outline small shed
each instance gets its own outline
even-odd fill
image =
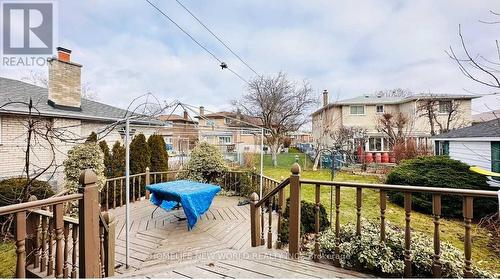
[[[494,172],[500,172],[500,119],[496,119],[477,124],[467,127],[450,131],[433,137],[435,151],[435,155],[447,155],[453,159],[459,160],[472,166],[477,166],[483,169]]]

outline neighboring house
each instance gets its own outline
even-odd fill
[[[435,144],[435,155],[447,155],[451,158],[459,160],[472,166],[477,166],[483,169],[494,172],[500,172],[500,119],[496,119],[473,125],[469,127],[458,129],[432,137]]]
[[[198,123],[190,117],[187,111],[184,111],[182,116],[175,114],[165,115],[158,117],[161,121],[167,122],[167,126],[166,126],[157,133],[163,136],[168,149],[170,153],[177,154],[187,155],[194,147],[198,141]]]
[[[28,106],[17,103],[7,104],[13,102],[26,102],[33,101],[33,115],[37,115],[40,126],[51,127],[49,136],[55,149],[55,154],[50,151],[50,144],[37,137],[33,143],[29,169],[34,172],[50,165],[50,169],[39,179],[50,180],[53,185],[62,186],[64,177],[62,163],[67,158],[66,153],[78,143],[82,143],[91,132],[97,132],[99,138],[103,138],[111,148],[115,141],[123,141],[124,133],[123,125],[112,125],[131,112],[122,109],[87,99],[81,97],[81,65],[70,61],[70,50],[58,48],[58,57],[49,61],[48,88],[37,86],[19,81],[0,77],[0,178],[24,175],[25,156],[27,135]],[[136,134],[143,133],[148,137],[156,132],[164,124],[160,121],[148,121],[132,120],[130,130]]]
[[[323,92],[323,107],[312,114],[312,132],[315,146],[331,147],[333,143],[329,133],[343,127],[359,127],[367,130],[367,140],[361,148],[364,152],[377,153],[391,152],[392,148],[386,137],[378,128],[378,119],[385,113],[404,113],[411,121],[406,133],[416,142],[417,146],[427,149],[431,149],[432,145],[429,120],[417,112],[423,102],[432,98],[439,100],[437,118],[444,121],[452,104],[457,104],[458,109],[455,119],[451,124],[451,128],[463,127],[471,125],[471,100],[477,96],[465,95],[433,94],[420,94],[398,97],[388,97],[381,95],[366,95],[334,102],[328,104],[328,91]],[[354,143],[355,146],[361,146],[361,143]]]
[[[499,110],[495,110],[487,112],[480,113],[478,114],[472,115],[472,123],[475,124],[484,122],[489,121],[495,119],[499,119],[500,117],[500,108]]]
[[[199,110],[199,116],[195,117],[199,119],[199,140],[204,141],[219,146],[227,159],[238,160],[238,155],[245,152],[258,153],[261,149],[261,134],[258,126],[262,123],[259,119],[241,114],[240,112],[218,112],[209,114],[205,114],[203,105]]]
[[[291,140],[291,146],[293,146],[295,147],[300,144],[309,144],[313,143],[313,137],[311,132],[297,131],[296,132],[292,132],[288,134]]]

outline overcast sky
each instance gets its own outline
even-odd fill
[[[384,89],[402,88],[417,92],[432,92],[464,94],[464,89],[486,94],[489,90],[466,79],[445,52],[451,45],[459,49],[458,24],[462,24],[463,33],[473,53],[479,53],[494,58],[495,52],[494,40],[500,37],[500,25],[486,25],[477,21],[492,19],[489,10],[500,10],[500,1],[434,1],[331,1],[253,0],[249,1],[219,0],[202,1],[180,0],[185,5],[261,74],[271,75],[283,70],[294,80],[308,79],[318,96],[323,89],[329,89],[333,99],[347,98]],[[226,70],[221,70],[216,61],[144,1],[94,0],[78,1],[60,0],[59,5],[59,45],[73,50],[72,60],[83,65],[83,80],[90,83],[97,92],[99,101],[123,107],[134,97],[148,91],[165,100],[179,100],[196,106],[203,105],[211,109],[231,109],[230,101],[239,97],[245,90],[245,83]],[[253,73],[238,61],[173,0],[150,0],[155,3],[210,50],[246,79],[251,79]],[[487,103],[494,109],[500,108],[499,97],[489,97],[474,101],[473,112],[488,110],[482,104]],[[1,75],[19,78],[24,72],[11,70]]]

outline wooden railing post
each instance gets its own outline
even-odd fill
[[[260,230],[261,232],[260,225],[260,207],[256,207],[256,203],[259,201],[259,197],[255,192],[251,194],[250,199],[250,208],[251,230],[251,246],[254,247],[261,245],[260,238]]]
[[[300,236],[301,214],[301,199],[300,176],[300,166],[297,162],[292,165],[291,171],[292,173],[290,177],[290,205],[289,228],[289,254],[293,257],[297,257],[299,253],[300,247]]]
[[[439,225],[440,227],[441,205],[441,194],[433,194],[433,216],[434,227],[433,244],[434,249],[433,268],[433,278],[441,278],[442,270],[442,264],[440,258],[441,254],[440,245],[440,230]]]
[[[145,186],[150,185],[150,171],[149,167],[146,167],[145,176]],[[148,200],[149,200],[150,196],[150,193],[148,189],[146,189],[145,194],[145,199]]]
[[[114,276],[115,268],[115,239],[116,223],[114,215],[108,212],[103,215],[108,227],[108,231],[105,237],[104,243],[105,247],[105,258],[106,262],[105,267],[105,273],[106,277],[110,277]]]
[[[98,199],[99,195],[98,188],[96,184],[96,175],[92,170],[88,169],[83,171],[80,177],[80,185],[79,192],[83,194],[83,198],[79,202],[79,278],[100,278],[99,261],[100,244],[99,233],[100,212]]]
[[[25,248],[26,240],[26,211],[20,211],[15,214],[15,230],[16,252],[17,257],[16,270],[16,278],[26,278],[26,246]]]
[[[63,233],[64,229],[63,210],[63,204],[62,203],[54,205],[53,210],[53,217],[55,236],[56,243],[55,262],[55,278],[63,278],[63,267],[64,263],[63,248]]]
[[[464,252],[465,258],[464,277],[467,278],[473,278],[472,265],[471,255],[472,247],[471,230],[471,226],[473,215],[473,197],[465,196],[463,199],[463,213],[465,230],[464,243]]]

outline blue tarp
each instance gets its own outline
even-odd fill
[[[150,201],[155,205],[160,207],[165,210],[168,211],[177,205],[177,203],[181,203],[188,222],[188,229],[192,229],[200,216],[208,210],[216,194],[221,190],[220,186],[186,180],[178,180],[176,181],[147,185],[146,187],[151,193]]]

